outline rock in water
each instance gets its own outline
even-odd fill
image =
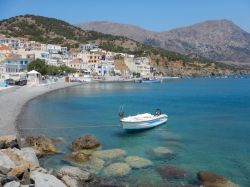
[[[94,136],[90,135],[85,135],[85,136],[78,138],[72,142],[71,146],[74,151],[77,151],[83,149],[94,149],[100,146],[100,143]]]
[[[30,136],[28,137],[26,137],[25,140],[29,145],[33,147],[37,154],[41,156],[49,154],[54,154],[59,153],[59,149],[54,145],[53,139],[50,138],[45,136],[40,136],[36,137]]]
[[[235,184],[221,176],[215,174],[207,171],[201,171],[197,173],[197,176],[201,183],[204,187],[239,187],[239,185]]]
[[[100,172],[103,168],[105,163],[106,162],[101,159],[95,157],[91,157],[91,159],[89,161],[85,162],[82,164],[81,163],[81,167],[92,173],[96,174],[100,173]]]
[[[157,147],[152,149],[150,151],[148,151],[156,157],[159,158],[167,158],[172,157],[176,154],[174,153],[169,149],[165,147]]]
[[[62,177],[66,175],[72,178],[77,180],[78,181],[86,181],[90,180],[91,174],[89,172],[85,171],[82,170],[76,167],[68,166],[64,166],[58,170],[57,170],[56,174],[57,172],[58,177],[62,178]]]
[[[65,156],[65,160],[71,161],[70,162],[70,163],[77,164],[81,164],[85,162],[90,160],[90,156],[84,153],[80,152],[73,152]]]
[[[81,183],[80,183],[75,179],[66,175],[65,175],[60,179],[69,187],[82,187]]]
[[[125,163],[121,163],[121,162],[119,163],[114,163],[110,165],[105,168],[104,169],[104,173],[106,176],[110,176],[119,177],[127,175],[130,171],[131,169],[129,165]]]
[[[152,165],[152,162],[149,160],[141,157],[135,156],[128,156],[128,158],[127,156],[125,160],[126,162],[126,163],[130,165],[130,167],[137,169],[147,167]]]
[[[99,158],[103,160],[112,160],[121,158],[127,155],[125,150],[119,149],[108,149],[110,150],[105,150],[95,151],[92,155],[95,157]]]
[[[56,176],[51,175],[36,171],[32,171],[30,177],[35,183],[35,187],[67,187],[64,183],[55,177]]]
[[[184,170],[171,165],[162,165],[164,166],[160,166],[156,168],[157,172],[162,176],[162,178],[170,179],[168,180],[182,179],[188,176],[188,175]]]
[[[129,185],[127,183],[123,182],[119,179],[120,180],[116,179],[111,179],[110,177],[108,178],[97,176],[93,176],[93,177],[87,184],[86,182],[86,186],[91,187],[128,187]],[[83,186],[85,186],[84,184]]]

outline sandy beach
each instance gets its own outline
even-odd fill
[[[36,97],[49,92],[60,89],[73,86],[79,85],[81,83],[72,83],[58,82],[56,83],[48,84],[44,85],[40,85],[34,86],[28,85],[21,87],[15,87],[3,90],[1,90],[0,95],[0,136],[2,135],[17,134],[16,123],[17,118],[21,111],[24,105],[30,100],[35,98]]]

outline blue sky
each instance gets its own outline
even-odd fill
[[[90,21],[109,21],[132,24],[154,31],[163,31],[192,24],[206,20],[223,19],[231,20],[242,28],[249,32],[250,32],[250,0],[0,0],[0,19],[3,19],[22,14],[32,14],[46,16],[61,19],[73,24]]]

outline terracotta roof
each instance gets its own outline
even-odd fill
[[[11,48],[10,48],[6,45],[1,45],[0,48],[0,50],[11,50]]]
[[[8,57],[6,58],[14,56],[14,54],[10,53],[6,54],[5,53],[5,57]]]
[[[72,60],[72,63],[81,63],[83,61],[81,59],[77,58],[76,58]]]

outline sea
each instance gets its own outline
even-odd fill
[[[75,139],[87,134],[93,134],[101,143],[102,149],[110,149],[117,148],[124,149],[128,155],[138,156],[149,159],[153,162],[152,166],[140,169],[132,169],[129,174],[121,179],[133,186],[141,184],[150,184],[157,186],[161,184],[170,184],[178,186],[199,184],[196,175],[200,171],[209,171],[222,176],[241,186],[250,187],[250,77],[231,77],[227,78],[205,78],[183,79],[161,83],[150,84],[136,83],[90,83],[51,92],[30,101],[24,109],[19,119],[19,126],[23,135],[45,135],[55,137],[61,137],[65,140],[58,145],[62,153],[46,157],[41,160],[43,167],[58,168],[66,163],[62,160],[66,154],[71,152],[70,143]],[[126,116],[141,113],[153,113],[158,108],[169,117],[167,123],[149,130],[129,132],[123,130],[119,121],[118,113],[121,105]],[[189,177],[182,179],[177,178],[171,179],[162,177],[157,168],[163,165],[171,165],[182,169],[187,172]],[[157,147],[166,147],[174,153],[172,157],[155,157],[151,150]]]

